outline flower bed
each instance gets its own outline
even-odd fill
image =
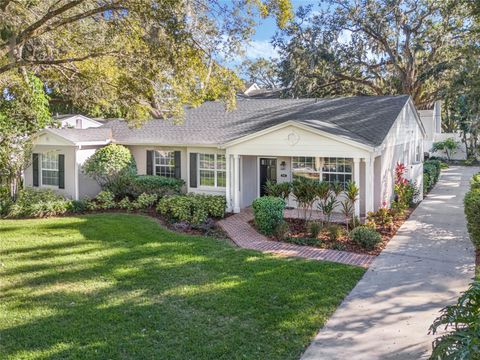
[[[375,229],[381,236],[381,242],[377,244],[374,249],[368,250],[355,243],[350,237],[345,224],[340,223],[336,223],[329,225],[322,226],[319,234],[314,238],[309,231],[309,225],[313,222],[306,222],[302,219],[296,218],[286,218],[285,221],[288,226],[287,234],[282,238],[276,234],[269,237],[271,240],[297,244],[298,245],[311,246],[321,248],[344,251],[362,254],[375,255],[379,255],[384,248],[400,227],[408,218],[413,210],[411,208],[406,210],[402,216],[393,220],[392,224],[387,227],[383,227],[380,225],[375,225]],[[331,226],[339,227],[339,235],[336,239],[334,233],[338,231],[331,228]],[[255,228],[254,220],[249,223]]]

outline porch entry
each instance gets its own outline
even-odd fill
[[[259,158],[259,166],[260,170],[259,174],[260,182],[259,180],[260,192],[260,196],[265,196],[265,185],[269,180],[273,182],[277,182],[277,158]]]

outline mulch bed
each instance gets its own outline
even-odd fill
[[[317,245],[307,245],[321,248],[339,250],[361,254],[373,255],[375,256],[379,255],[400,227],[408,218],[414,209],[408,209],[402,218],[395,220],[392,227],[388,229],[382,229],[381,227],[377,227],[377,231],[381,234],[382,240],[373,250],[369,251],[359,246],[348,237],[345,223],[336,223],[334,224],[343,227],[343,235],[335,241],[331,240],[328,235],[327,226],[322,230],[317,238],[321,242]],[[309,238],[308,227],[303,219],[293,218],[286,218],[285,220],[289,225],[289,238],[298,238],[300,239]],[[274,241],[282,241],[272,236],[269,238]],[[254,227],[255,227],[253,220],[249,223]],[[291,243],[294,241],[287,241],[283,240],[283,242]]]

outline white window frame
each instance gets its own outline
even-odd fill
[[[320,181],[325,181],[327,180],[323,180],[323,176],[324,174],[337,175],[350,175],[350,181],[354,181],[354,165],[353,158],[343,157],[324,157],[323,160],[323,164],[322,164]],[[327,170],[327,171],[323,169],[326,165],[330,163],[327,159],[336,159],[336,164],[338,164],[338,159],[349,160],[350,162],[350,167],[351,171],[350,172],[342,171],[338,171],[338,169],[335,170],[337,171],[331,171]],[[347,181],[343,181],[343,185],[347,185]],[[328,181],[327,182],[331,183],[332,182]]]
[[[225,154],[209,153],[198,153],[197,160],[197,174],[198,184],[199,188],[210,189],[225,189],[227,185],[223,186],[218,186],[218,174],[223,172],[225,175],[225,185],[226,181],[228,175],[226,169],[226,163],[227,159]],[[214,186],[204,185],[201,184],[201,171],[210,171],[214,172]],[[207,156],[214,156],[214,169],[206,168],[201,168],[201,159],[202,155]],[[223,156],[224,160],[225,168],[219,168],[218,163],[219,165],[218,158],[219,156]]]
[[[153,172],[155,176],[161,176],[171,178],[175,178],[175,151],[165,150],[154,150],[153,157]],[[162,176],[161,171],[157,174],[157,167],[160,168],[168,168],[168,175],[163,175]],[[161,162],[162,156],[170,160],[172,160],[172,164],[162,164]],[[169,155],[167,156],[164,155],[168,153]],[[158,164],[157,162],[158,159]]]
[[[314,170],[309,172],[305,171],[304,173],[318,174],[319,181],[321,178],[321,166],[320,159],[319,157],[311,156],[292,156],[290,162],[291,160],[291,178],[293,181],[295,174],[294,163],[295,163],[294,159],[297,158],[303,158],[307,159],[308,158],[313,159],[314,166],[315,166]]]
[[[46,152],[40,154],[39,169],[40,186],[43,187],[54,188],[58,189],[59,187],[59,154],[55,152]],[[46,171],[55,171],[57,174],[57,183],[56,185],[48,184],[44,184],[43,173],[44,169]],[[56,165],[57,165],[56,169],[50,168],[44,168],[43,160],[46,155],[52,155],[56,157]]]

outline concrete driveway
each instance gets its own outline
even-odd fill
[[[362,279],[347,297],[302,356],[303,360],[320,359],[324,360],[345,359],[351,360],[398,359],[427,359],[431,351],[431,343],[434,337],[428,334],[429,327],[441,308],[454,302],[467,287],[474,275],[474,249],[467,233],[463,209],[463,197],[469,186],[469,179],[480,169],[469,167],[452,167],[443,171],[440,179],[436,186],[399,230],[383,252],[375,260]]]

